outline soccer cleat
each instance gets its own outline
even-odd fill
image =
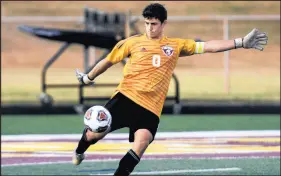
[[[80,154],[74,153],[74,155],[72,161],[74,165],[78,165],[84,160],[85,156],[84,154]]]

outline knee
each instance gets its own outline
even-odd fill
[[[136,131],[134,135],[135,140],[134,141],[140,145],[142,146],[146,146],[147,147],[153,140],[153,136],[149,130],[145,129],[140,129]]]

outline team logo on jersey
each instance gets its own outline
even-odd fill
[[[106,112],[100,111],[98,113],[97,120],[100,121],[106,121],[108,119],[106,114],[104,113]]]
[[[173,54],[174,50],[172,47],[168,46],[163,46],[162,49],[166,56],[171,56]]]

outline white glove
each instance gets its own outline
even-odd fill
[[[76,76],[78,80],[80,83],[85,85],[86,84],[94,84],[93,80],[90,80],[87,74],[85,74],[81,72],[77,69],[76,70]]]
[[[264,47],[265,44],[266,46],[268,39],[268,37],[265,32],[261,32],[257,29],[255,28],[248,34],[243,38],[238,38],[234,40],[235,44],[235,48],[240,48],[242,47],[246,49],[254,48],[258,50],[263,51]]]

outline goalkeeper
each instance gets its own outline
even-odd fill
[[[142,14],[144,18],[145,34],[136,35],[123,40],[119,41],[106,58],[102,60],[88,73],[82,73],[77,70],[76,73],[78,79],[81,84],[88,84],[93,83],[93,80],[113,65],[120,62],[125,58],[129,58],[123,70],[124,77],[108,102],[105,106],[112,115],[112,121],[111,128],[105,132],[101,133],[94,133],[89,129],[85,128],[74,154],[73,161],[75,165],[80,164],[84,158],[84,153],[90,145],[93,145],[110,132],[122,128],[127,127],[130,129],[129,140],[132,144],[132,148],[128,151],[120,161],[118,167],[115,172],[114,176],[128,176],[140,161],[142,156],[149,145],[154,139],[158,126],[163,106],[168,90],[171,78],[179,57],[184,56],[191,56],[197,54],[214,53],[238,49],[254,49],[262,51],[268,40],[267,34],[256,29],[254,29],[244,37],[238,38],[231,40],[212,40],[204,42],[196,42],[191,39],[171,38],[164,35],[164,29],[167,24],[167,12],[164,6],[158,3],[153,3],[145,7]]]

